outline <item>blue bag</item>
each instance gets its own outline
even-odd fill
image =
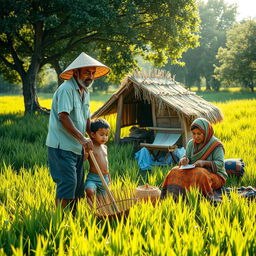
[[[239,178],[243,176],[245,171],[245,164],[242,159],[225,159],[225,167],[226,171],[229,176],[234,176],[239,177]]]

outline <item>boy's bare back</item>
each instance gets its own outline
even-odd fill
[[[105,175],[109,174],[108,169],[108,159],[107,150],[107,146],[103,144],[99,145],[94,145],[93,150],[94,155],[97,162],[101,170],[103,175]],[[90,170],[88,170],[92,173],[98,174],[98,173],[90,157],[88,159],[90,166]]]

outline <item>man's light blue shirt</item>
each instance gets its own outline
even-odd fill
[[[71,79],[64,82],[56,91],[53,96],[49,122],[48,133],[46,141],[46,146],[54,148],[59,148],[64,150],[71,151],[76,154],[81,155],[82,149],[82,145],[70,134],[66,130],[61,123],[58,116],[59,113],[64,112],[68,113],[75,127],[83,134],[85,134],[86,130],[87,119],[90,117],[90,110],[89,105],[90,97],[88,91],[84,91],[83,99],[81,99],[79,91],[79,87],[75,79],[71,77]]]

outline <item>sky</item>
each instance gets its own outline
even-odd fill
[[[245,18],[249,18],[249,17],[253,18],[256,17],[256,0],[224,0],[225,3],[232,4],[237,4],[238,8],[237,7],[238,15],[237,17],[239,21]]]

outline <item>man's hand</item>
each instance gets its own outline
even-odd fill
[[[91,139],[83,137],[83,138],[80,142],[80,143],[83,147],[85,152],[90,152],[88,151],[93,150],[93,143]]]
[[[84,151],[84,158],[83,159],[84,161],[88,159],[89,155],[90,154],[83,149]]]
[[[181,158],[179,162],[179,166],[184,165],[190,164],[189,163],[189,159],[186,157],[182,157],[184,158]]]

